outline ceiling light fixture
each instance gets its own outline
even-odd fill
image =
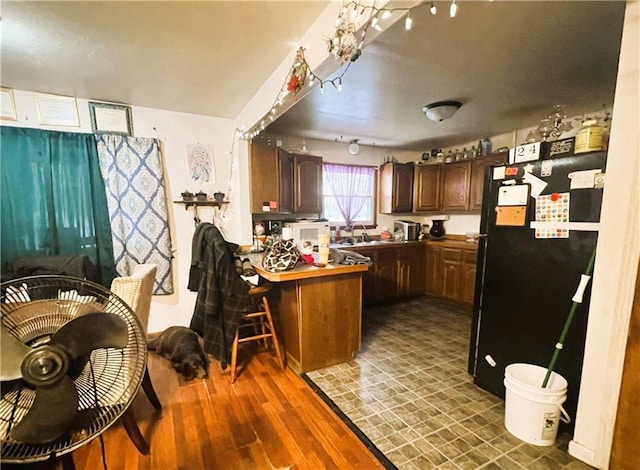
[[[450,7],[450,17],[453,18],[455,17],[457,13],[457,9],[456,0],[452,0],[452,3]]]
[[[436,15],[437,11],[437,9],[434,3],[432,2],[431,2],[429,10],[432,15]]]
[[[349,145],[348,147],[348,151],[351,155],[355,155],[359,153],[359,149],[358,139],[353,139],[355,140],[351,140]]]
[[[425,114],[427,118],[433,121],[440,122],[449,118],[453,116],[462,105],[459,101],[441,101],[439,102],[432,103],[423,107],[422,110]]]

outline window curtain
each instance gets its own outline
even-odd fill
[[[106,190],[113,241],[113,247],[117,274],[124,276],[130,276],[136,264],[148,263],[157,264],[156,279],[154,285],[154,295],[173,294],[171,267],[171,246],[163,174],[158,139],[108,134],[96,135],[97,147],[101,170]]]
[[[346,225],[353,226],[353,221],[362,209],[370,192],[369,178],[375,170],[371,167],[324,164],[326,179],[336,200],[339,209],[344,218]]]
[[[0,126],[0,208],[1,252],[2,264],[16,256],[86,255],[99,269],[100,283],[108,287],[115,275],[113,251],[109,225],[109,218],[104,185],[100,172],[94,136],[90,134],[69,133],[36,129]]]

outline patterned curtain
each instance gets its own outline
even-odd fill
[[[105,183],[113,241],[113,248],[117,274],[128,277],[136,264],[149,263],[158,265],[154,287],[154,295],[173,294],[171,267],[171,245],[161,160],[158,139],[106,134],[96,135],[101,172]]]

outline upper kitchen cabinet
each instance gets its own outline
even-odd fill
[[[281,213],[320,214],[322,210],[322,157],[291,153],[282,149],[253,143],[251,147],[250,167],[251,171],[251,212],[255,214],[268,212],[273,213]]]
[[[251,210],[252,213],[272,212],[277,213],[280,209],[279,172],[278,149],[270,146],[255,144],[255,143],[250,146]]]
[[[469,193],[471,177],[471,161],[451,163],[443,165],[442,188],[442,197],[441,210],[444,212],[457,211],[469,211]]]
[[[413,206],[413,185],[414,167],[413,163],[400,163],[390,162],[382,165],[380,171],[379,211],[382,213],[393,213],[412,212]]]
[[[293,212],[298,213],[314,213],[319,215],[322,211],[322,158],[317,156],[293,154],[293,165],[294,201]]]
[[[489,167],[506,163],[508,158],[508,152],[498,152],[473,160],[472,164],[470,190],[470,205],[469,209],[473,211],[482,209],[482,200],[484,185],[484,181],[487,169]]]
[[[413,196],[413,212],[436,211],[440,210],[441,193],[442,165],[416,165],[414,169]]]

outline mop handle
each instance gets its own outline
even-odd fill
[[[595,247],[584,275],[583,273],[577,289],[572,299],[572,305],[558,342],[556,343],[554,352],[543,382],[542,388],[546,388],[550,378],[567,335],[578,305],[582,303],[583,295],[591,276],[595,259],[596,252]]]

